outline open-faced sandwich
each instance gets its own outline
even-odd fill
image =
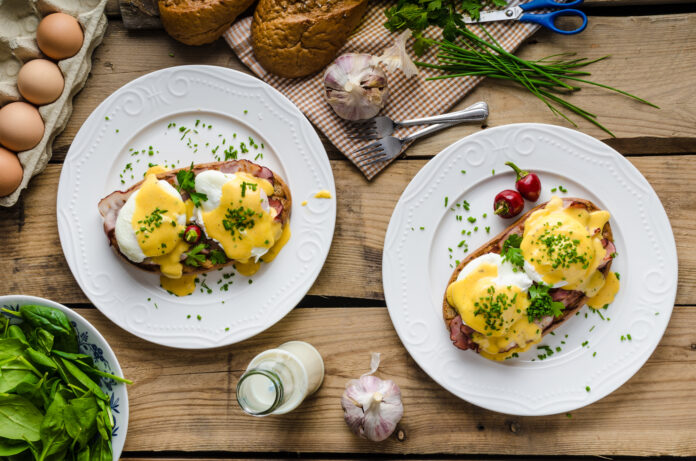
[[[125,260],[141,269],[159,274],[162,287],[177,295],[185,295],[194,292],[196,275],[234,264],[237,271],[245,275],[251,275],[259,269],[261,262],[271,262],[290,238],[289,218],[291,209],[291,196],[287,184],[269,169],[246,160],[234,160],[196,165],[187,168],[170,170],[157,166],[148,169],[144,179],[126,190],[113,192],[99,202],[99,209],[104,221],[104,229],[112,247]]]
[[[448,284],[443,305],[443,315],[454,345],[461,349],[472,349],[488,359],[503,360],[528,349],[570,317],[585,304],[597,310],[612,302],[619,288],[618,275],[610,271],[612,260],[616,255],[609,219],[609,212],[598,208],[589,201],[577,198],[554,198],[532,209],[504,231],[465,259],[456,268]]]

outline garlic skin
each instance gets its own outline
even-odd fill
[[[403,415],[403,405],[401,399],[401,392],[398,386],[391,380],[383,380],[371,375],[376,371],[379,364],[379,354],[373,354],[371,371],[358,378],[348,382],[341,400],[345,420],[351,430],[355,434],[372,441],[382,441],[388,438],[395,430]]]
[[[324,77],[324,87],[326,100],[339,117],[348,120],[362,120],[372,118],[383,108],[387,101],[388,95],[387,77],[373,56],[365,54],[357,54],[349,53],[338,57],[326,70]]]
[[[411,59],[406,50],[406,40],[412,35],[409,30],[405,30],[396,38],[391,46],[384,50],[383,54],[378,58],[386,67],[388,72],[392,73],[400,68],[407,78],[417,75],[418,71],[417,67]]]

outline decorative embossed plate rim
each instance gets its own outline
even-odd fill
[[[530,123],[504,126],[486,130],[460,140],[439,153],[412,180],[397,203],[387,230],[383,255],[383,284],[390,317],[403,344],[420,367],[442,386],[462,399],[491,410],[516,415],[544,415],[571,411],[597,401],[617,389],[639,370],[655,349],[668,323],[674,303],[677,285],[677,254],[671,227],[661,202],[648,182],[632,164],[609,146],[585,134],[562,127]],[[442,298],[457,256],[447,259],[448,246],[458,256],[453,226],[466,227],[467,221],[453,225],[454,217],[443,201],[448,196],[450,205],[465,199],[471,203],[471,215],[477,218],[476,225],[492,227],[489,235],[473,231],[468,246],[472,251],[511,224],[491,214],[492,200],[496,192],[514,185],[514,177],[503,163],[508,160],[540,173],[544,191],[539,201],[549,200],[552,186],[566,185],[568,194],[588,198],[613,213],[611,222],[619,254],[612,269],[621,272],[621,289],[615,301],[605,312],[604,321],[584,307],[579,318],[571,319],[542,341],[562,350],[540,361],[537,351],[529,351],[517,358],[502,362],[489,361],[470,351],[461,351],[452,345],[442,318]],[[492,215],[483,219],[483,211]]]
[[[310,199],[319,189],[328,189],[335,198],[335,185],[328,157],[315,131],[304,116],[288,99],[261,80],[231,69],[209,66],[180,66],[157,71],[130,82],[105,99],[92,113],[80,129],[68,152],[61,174],[57,198],[58,229],[64,254],[75,279],[92,303],[117,325],[146,340],[171,347],[195,349],[219,347],[242,341],[270,327],[290,312],[312,286],[322,267],[329,250],[335,225],[336,201]],[[256,163],[276,165],[290,187],[293,198],[293,208],[290,223],[293,236],[278,257],[254,276],[253,284],[235,283],[228,292],[217,292],[212,296],[197,292],[187,297],[173,297],[158,287],[157,277],[128,266],[114,254],[105,237],[97,207],[98,200],[113,190],[110,186],[119,180],[112,178],[131,142],[158,120],[174,117],[188,117],[198,112],[216,117],[225,116],[232,128],[260,134],[266,145],[266,157]],[[207,161],[180,147],[183,152],[170,152],[185,163]],[[304,199],[309,201],[307,206],[299,205]]]
[[[58,309],[65,313],[77,332],[78,336],[80,352],[90,355],[95,359],[95,364],[102,370],[124,378],[119,362],[109,344],[94,326],[81,316],[69,308],[53,301],[38,297],[22,295],[0,296],[0,307],[17,310],[20,306],[30,304],[41,305]],[[112,429],[112,445],[113,459],[118,460],[122,452],[127,434],[129,418],[129,405],[126,385],[102,378],[99,386],[110,398],[110,404],[115,425]]]

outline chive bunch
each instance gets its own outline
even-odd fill
[[[485,28],[481,27],[488,40],[480,37],[463,26],[455,29],[456,40],[430,41],[430,44],[438,47],[438,64],[415,62],[419,66],[442,70],[445,74],[427,78],[427,80],[435,80],[469,76],[478,76],[511,81],[524,87],[546,104],[552,112],[564,118],[574,126],[578,126],[561,110],[568,110],[589,121],[613,137],[613,133],[597,121],[597,115],[587,111],[567,101],[563,96],[581,90],[577,83],[589,84],[622,94],[655,108],[659,107],[641,98],[621,90],[585,79],[590,73],[580,69],[590,64],[606,59],[606,56],[591,60],[585,58],[571,59],[572,54],[568,53],[557,54],[533,61],[522,59],[506,51]]]

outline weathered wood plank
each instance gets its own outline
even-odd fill
[[[618,139],[609,140],[627,153],[659,153],[696,152],[696,94],[691,87],[693,69],[696,65],[696,13],[660,16],[630,17],[593,17],[588,29],[577,36],[567,37],[541,31],[521,49],[520,56],[527,58],[537,58],[562,52],[576,52],[578,56],[595,57],[612,54],[609,60],[592,65],[593,79],[642,96],[660,105],[662,109],[658,110],[597,88],[586,88],[571,98],[572,102],[599,115],[600,121],[617,135]],[[105,97],[126,83],[142,75],[158,69],[185,64],[204,64],[224,66],[248,72],[223,41],[202,47],[186,47],[158,31],[126,31],[120,21],[111,21],[104,42],[95,52],[92,72],[86,86],[75,99],[73,114],[64,133],[54,143],[54,162],[62,159],[79,128],[90,113]],[[538,100],[521,90],[498,82],[486,81],[463,100],[462,107],[478,100],[486,100],[491,108],[490,126],[532,121],[567,126],[567,122],[555,116]],[[463,125],[449,129],[417,143],[407,153],[413,156],[431,156],[461,137],[480,128]],[[587,122],[578,122],[582,131],[604,140],[609,136]]]
[[[324,268],[309,294],[361,298],[382,299],[381,258],[384,235],[394,206],[406,185],[425,163],[425,160],[403,160],[395,163],[383,174],[370,183],[347,161],[332,161],[337,190],[338,214],[333,245]],[[18,208],[0,210],[0,235],[7,236],[0,248],[0,294],[19,293],[48,297],[64,303],[86,302],[84,295],[76,284],[63,257],[56,229],[55,198],[61,165],[51,164],[43,174],[35,178]],[[693,198],[696,194],[696,156],[634,157],[630,159],[648,179],[660,197],[670,218],[679,254],[679,282],[677,304],[696,304],[696,236],[693,232]]]
[[[584,3],[585,6],[597,7],[608,6],[623,6],[646,5],[668,5],[675,4],[688,3],[692,0],[586,0]],[[121,11],[119,5],[119,0],[108,0],[106,7],[106,14],[111,18],[117,18],[121,17]],[[120,0],[121,3],[142,3],[146,5],[158,3],[154,0],[133,0],[133,2],[126,0]]]
[[[134,383],[129,389],[130,419],[125,451],[224,451],[245,452],[264,451],[333,452],[509,454],[528,455],[692,455],[696,452],[694,399],[696,395],[696,350],[691,345],[696,342],[696,306],[676,308],[666,334],[650,360],[628,383],[611,395],[590,406],[572,413],[572,418],[562,415],[543,417],[513,417],[484,410],[462,401],[442,389],[416,366],[400,342],[384,308],[297,308],[276,326],[254,338],[234,346],[209,351],[182,351],[155,346],[116,328],[95,309],[79,309],[105,336],[117,353],[124,372]],[[251,358],[257,353],[292,339],[310,340],[325,358],[326,376],[322,388],[293,413],[279,417],[255,418],[244,415],[236,403],[235,390],[237,380]],[[382,362],[378,376],[395,380],[402,389],[405,415],[399,427],[406,434],[403,442],[393,438],[381,444],[368,443],[350,434],[343,420],[340,397],[347,381],[366,372],[371,352],[382,352]]]

